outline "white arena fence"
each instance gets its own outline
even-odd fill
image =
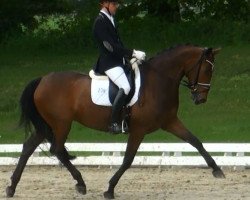
[[[133,162],[133,166],[159,166],[157,167],[166,166],[187,166],[206,167],[207,165],[196,149],[189,144],[185,143],[142,143]],[[76,165],[95,166],[118,166],[122,164],[124,153],[126,149],[126,143],[66,143],[66,147],[70,153],[78,155],[78,157],[71,162]],[[250,143],[203,143],[205,148],[212,156],[220,167],[227,166],[241,168],[250,168]],[[2,144],[0,147],[0,165],[16,165],[18,161],[22,148],[22,144]],[[58,165],[59,163],[56,157],[52,156],[50,157],[43,152],[49,152],[50,144],[45,143],[40,145],[29,159],[27,165]]]

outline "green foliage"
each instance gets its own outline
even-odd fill
[[[223,21],[207,20],[202,20],[195,22],[191,21],[175,23],[164,22],[152,17],[142,19],[138,18],[131,19],[122,23],[120,27],[120,31],[123,38],[127,43],[130,47],[137,48],[148,49],[146,48],[155,49],[163,49],[172,45],[189,43],[202,45],[207,46],[219,45],[217,46],[234,45],[248,43],[250,42],[250,25],[246,23],[242,22]]]
[[[247,22],[249,21],[250,1],[248,0],[243,0],[239,1],[235,0],[178,0],[180,1],[172,0],[127,0],[125,2],[119,18],[126,19],[132,18],[142,13],[146,16],[150,16],[157,17],[161,20],[168,22],[178,22],[181,20],[196,21],[202,19],[206,19],[225,20],[242,21]]]
[[[45,16],[50,14],[57,13],[65,13],[70,12],[72,11],[72,7],[71,0],[21,0],[23,1],[17,0],[1,0],[0,3],[0,42],[7,32],[8,33],[13,30],[16,31],[21,31],[21,24],[30,28],[36,27],[36,21],[34,20],[34,16],[37,15]]]
[[[240,21],[249,22],[249,16],[250,4],[249,0],[236,1],[236,0],[189,0],[182,0],[178,1],[174,0],[128,0],[124,2],[117,19],[125,20],[139,16],[137,15],[143,16],[156,17],[165,22],[178,22],[182,20],[194,20],[207,19]],[[7,33],[10,34],[10,31],[21,32],[23,26],[32,30],[37,27],[38,24],[34,17],[38,16],[45,21],[48,15],[69,14],[68,16],[74,15],[78,24],[87,23],[91,24],[99,8],[97,0],[93,5],[93,0],[22,0],[24,1],[16,0],[0,0],[0,41]]]
[[[218,45],[216,46],[235,45],[242,44],[250,42],[250,24],[243,22],[224,21],[206,20],[201,20],[196,22],[190,21],[182,21],[178,23],[171,23],[159,20],[157,17],[137,17],[126,20],[122,20],[118,22],[119,30],[120,34],[125,45],[129,48],[148,49],[155,50],[164,49],[172,45],[189,43],[207,46]],[[75,15],[54,15],[47,18],[43,18],[38,27],[32,31],[26,31],[25,34],[10,38],[8,42],[5,44],[0,45],[0,50],[12,52],[17,51],[17,52],[21,51],[33,54],[33,52],[67,52],[90,51],[97,51],[97,48],[94,44],[92,33],[92,27],[93,19],[87,19],[83,18],[80,22]]]
[[[181,20],[180,11],[180,4],[175,0],[128,0],[123,4],[122,8],[119,13],[118,16],[119,19],[123,19],[127,20],[128,19],[133,18],[139,15],[145,16],[156,17],[164,21],[171,22],[177,22]]]
[[[180,2],[182,9],[182,15],[183,19],[188,20],[200,20],[201,18],[206,19],[213,19],[223,21],[231,21],[229,20],[237,21],[241,21],[248,22],[250,18],[249,11],[250,13],[250,1],[248,0],[242,0],[240,1],[234,0],[186,0],[181,0]]]
[[[90,46],[93,47],[92,32],[92,26],[88,19],[77,20],[75,15],[53,15],[46,18],[44,17],[42,18],[38,17],[34,18],[38,21],[39,26],[33,30],[26,29],[23,34],[18,34],[9,38],[7,42],[3,43],[0,47],[1,48],[7,51],[19,51],[36,52],[57,51],[61,52],[70,51],[77,51],[80,49],[84,49]]]
[[[174,0],[143,0],[142,3],[146,9],[149,16],[153,16],[158,17],[165,21],[172,22],[176,22],[180,21],[181,18],[180,13],[180,6],[178,1]]]

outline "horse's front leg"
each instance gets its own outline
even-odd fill
[[[218,166],[214,160],[211,156],[205,149],[199,139],[197,138],[187,129],[185,127],[178,118],[175,120],[170,122],[166,124],[162,127],[162,129],[172,133],[183,140],[189,143],[196,148],[206,161],[207,165],[213,169],[213,176],[217,178],[225,178],[225,176],[223,172]]]
[[[110,180],[109,183],[109,187],[107,191],[105,192],[104,193],[104,197],[107,199],[114,199],[114,189],[118,182],[121,177],[128,168],[130,168],[131,165],[133,161],[137,151],[143,139],[143,135],[141,135],[137,132],[138,133],[130,133],[128,140],[127,146],[123,162],[120,168],[119,169]]]

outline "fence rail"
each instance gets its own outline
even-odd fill
[[[142,143],[138,151],[138,155],[134,158],[133,166],[198,166],[202,167],[207,166],[204,160],[197,152],[197,150],[187,143]],[[71,152],[77,152],[78,155],[81,152],[88,152],[88,154],[84,156],[80,155],[76,159],[72,161],[75,165],[102,166],[102,165],[113,166],[121,165],[123,158],[123,154],[126,148],[126,143],[66,143],[67,149]],[[208,152],[212,153],[215,160],[219,166],[250,167],[250,143],[205,143],[204,146]],[[59,161],[54,157],[48,157],[41,153],[42,152],[49,151],[50,144],[41,144],[36,150],[27,163],[29,165],[58,165]],[[20,154],[22,150],[22,145],[18,144],[5,144],[0,146],[0,165],[16,165],[19,158],[12,157],[8,157],[9,153],[16,153]]]

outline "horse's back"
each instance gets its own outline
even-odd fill
[[[88,75],[75,72],[54,72],[56,73],[51,73],[43,77],[35,92],[34,97],[35,104],[40,114],[45,118],[58,118],[58,117],[64,120],[68,120],[68,119],[73,117],[74,114],[79,101],[80,96],[84,96],[88,99],[90,95],[90,79]],[[51,116],[45,116],[49,114]]]
[[[42,96],[46,94],[46,96],[50,94],[54,97],[58,95],[60,95],[57,97],[59,97],[63,94],[67,95],[77,89],[76,86],[79,86],[79,83],[83,84],[81,85],[86,85],[89,81],[90,79],[88,75],[75,72],[54,72],[42,77],[42,78],[40,83],[35,94],[37,98]]]
[[[71,84],[76,81],[81,80],[88,79],[89,77],[89,76],[85,74],[72,71],[66,71],[64,72],[53,72],[46,75],[42,78],[42,82],[46,82],[52,84],[51,86],[53,85],[60,84],[58,85],[62,86],[62,81],[63,81],[67,84]]]

